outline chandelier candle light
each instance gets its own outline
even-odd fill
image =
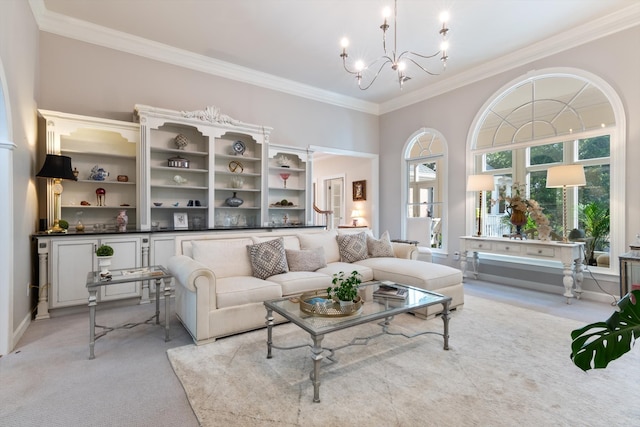
[[[386,7],[383,11],[384,22],[380,27],[383,33],[382,37],[383,55],[366,66],[363,60],[358,60],[354,65],[354,69],[350,69],[347,64],[347,60],[348,56],[347,49],[349,42],[346,37],[341,40],[342,53],[340,55],[343,61],[344,69],[349,73],[355,75],[358,85],[361,90],[366,90],[371,87],[384,67],[390,63],[392,70],[397,71],[399,87],[402,89],[404,82],[410,79],[405,72],[407,64],[406,61],[410,61],[427,74],[432,75],[436,75],[440,74],[428,70],[419,62],[426,59],[431,59],[439,56],[443,64],[443,70],[446,66],[448,45],[448,30],[446,22],[449,18],[448,12],[441,13],[440,18],[442,22],[442,27],[439,32],[442,38],[440,50],[433,54],[429,55],[425,55],[407,50],[400,53],[397,48],[397,0],[395,0],[393,14],[394,24],[394,31],[393,50],[389,52],[387,50],[386,37],[387,31],[390,27],[388,20],[391,15],[390,7]],[[371,68],[381,61],[381,65],[369,83],[363,86],[363,71]]]
[[[583,165],[563,165],[561,166],[552,167],[547,170],[547,175],[546,188],[563,188],[563,243],[568,243],[567,234],[567,187],[586,186],[586,180]]]
[[[477,233],[476,237],[482,236],[481,220],[483,209],[482,203],[483,199],[483,191],[490,191],[494,189],[494,179],[493,175],[469,175],[467,185],[467,191],[475,191],[479,192],[479,207],[477,215]]]

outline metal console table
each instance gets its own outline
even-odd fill
[[[99,271],[89,272],[87,276],[87,280],[86,284],[89,294],[88,302],[90,319],[90,324],[89,359],[95,359],[94,353],[95,341],[99,338],[116,329],[129,329],[139,325],[151,323],[155,318],[155,324],[159,324],[160,313],[159,296],[160,285],[164,282],[163,292],[165,304],[165,341],[169,341],[170,325],[170,312],[169,312],[171,289],[170,284],[173,276],[161,265],[140,268],[111,270],[110,275],[106,277],[102,277]],[[129,323],[116,327],[110,327],[97,325],[95,320],[97,301],[97,292],[100,287],[107,286],[113,286],[119,284],[140,281],[150,281],[155,280],[156,294],[156,307],[155,314],[145,321],[137,323]],[[96,335],[96,327],[103,329],[103,331]]]

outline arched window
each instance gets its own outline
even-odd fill
[[[403,153],[403,213],[404,217],[403,226],[403,234],[406,239],[418,241],[420,246],[427,246],[436,252],[445,250],[447,225],[446,204],[447,187],[446,182],[447,144],[441,133],[434,129],[423,128],[416,132],[407,140]]]
[[[534,199],[542,206],[556,236],[562,234],[562,192],[554,188],[546,188],[546,172],[549,167],[567,164],[580,164],[584,166],[587,185],[582,187],[569,187],[567,193],[568,229],[588,230],[592,228],[588,221],[601,221],[599,238],[587,240],[587,261],[591,249],[593,253],[592,265],[596,265],[596,258],[602,254],[610,255],[608,259],[615,259],[624,249],[624,202],[624,176],[625,130],[624,112],[619,97],[607,83],[595,76],[580,70],[541,70],[513,81],[498,91],[479,112],[472,126],[468,142],[469,150],[469,174],[489,174],[494,176],[495,187],[486,197],[492,201],[483,212],[483,235],[502,236],[510,233],[510,224],[506,221],[504,197],[509,195],[514,185],[524,185],[527,198]],[[473,229],[475,211],[473,201],[468,201],[468,231]],[[616,273],[618,263],[602,263],[600,267]],[[591,214],[594,210],[599,213],[595,219]],[[533,229],[536,224],[527,224]]]

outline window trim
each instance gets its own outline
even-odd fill
[[[610,234],[610,256],[612,260],[617,260],[618,256],[626,251],[625,161],[626,153],[626,116],[621,99],[611,85],[597,75],[580,69],[564,67],[558,67],[532,71],[508,82],[492,94],[478,111],[469,129],[466,151],[467,157],[466,176],[476,173],[474,156],[484,152],[493,151],[497,148],[504,149],[513,149],[549,142],[551,138],[504,146],[478,150],[474,149],[481,125],[489,109],[508,92],[529,81],[552,77],[569,77],[586,80],[603,93],[609,102],[613,111],[615,119],[615,126],[607,126],[606,131],[610,136],[610,166],[611,174],[610,183],[611,187],[610,194],[611,227]],[[466,222],[465,230],[467,235],[472,235],[474,228],[474,215],[475,195],[467,193],[465,202]],[[604,274],[619,274],[619,266],[617,262],[611,262],[609,268],[596,268]],[[582,138],[595,131],[578,132],[570,138]]]
[[[409,185],[408,165],[411,161],[434,158],[436,156],[425,156],[410,158],[410,149],[415,139],[426,133],[434,134],[442,142],[442,153],[438,153],[437,156],[441,156],[444,167],[444,175],[442,178],[442,210],[443,214],[441,220],[442,248],[429,248],[433,253],[448,254],[449,229],[448,224],[448,197],[449,193],[448,178],[449,174],[448,149],[448,142],[442,133],[434,128],[422,127],[410,135],[404,144],[401,154],[401,166],[400,170],[401,176],[401,203],[400,214],[402,219],[401,224],[401,235],[404,240],[406,238],[407,220],[408,191]]]

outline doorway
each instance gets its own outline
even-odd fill
[[[343,175],[339,177],[331,177],[324,179],[324,186],[323,186],[326,197],[325,203],[327,207],[327,210],[331,210],[333,214],[331,217],[331,228],[335,229],[341,224],[343,219],[345,216],[345,200],[344,183],[345,179]]]

